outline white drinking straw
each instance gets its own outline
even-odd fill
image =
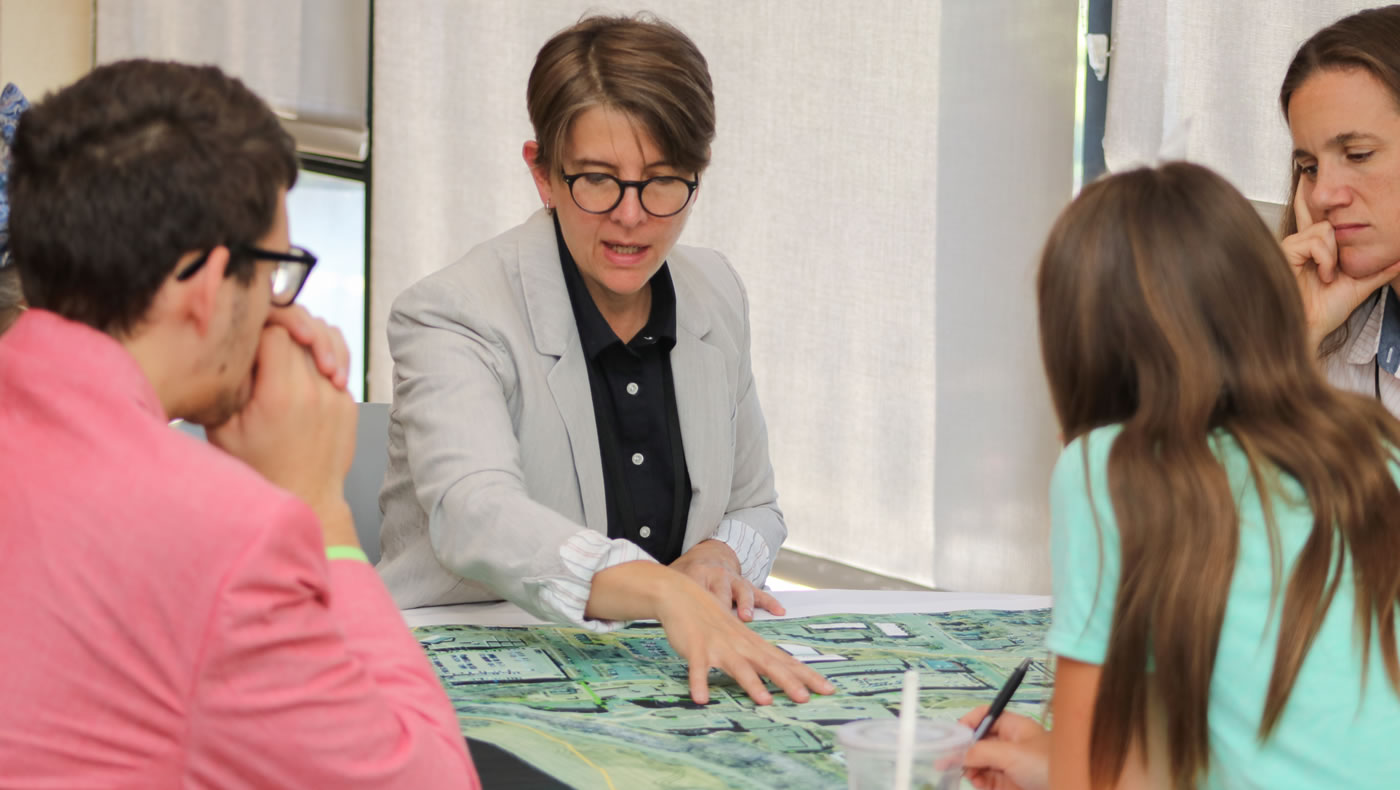
[[[918,711],[919,672],[912,669],[904,672],[895,767],[894,790],[909,790],[911,786],[914,742]]]

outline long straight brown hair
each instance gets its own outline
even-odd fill
[[[1227,474],[1210,447],[1211,434],[1226,431],[1246,453],[1267,516],[1276,594],[1285,581],[1269,502],[1278,471],[1298,480],[1314,513],[1313,527],[1284,590],[1279,640],[1258,735],[1266,740],[1279,720],[1296,678],[1338,588],[1341,570],[1348,562],[1354,575],[1354,595],[1361,654],[1378,638],[1389,683],[1400,694],[1395,621],[1400,594],[1400,494],[1387,467],[1400,443],[1400,424],[1377,401],[1329,388],[1306,348],[1303,307],[1292,274],[1275,239],[1245,199],[1219,176],[1200,166],[1176,163],[1116,175],[1088,186],[1057,220],[1044,251],[1037,281],[1041,351],[1056,411],[1067,442],[1103,425],[1122,424],[1107,461],[1109,490],[1121,539],[1121,576],[1091,729],[1090,774],[1094,788],[1115,783],[1135,742],[1147,753],[1147,699],[1159,699],[1173,787],[1192,788],[1210,764],[1207,718],[1210,684],[1239,541],[1238,515]]]

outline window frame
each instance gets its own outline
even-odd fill
[[[1083,102],[1082,127],[1079,134],[1080,144],[1075,154],[1081,168],[1078,182],[1080,187],[1102,176],[1107,171],[1103,145],[1106,128],[1106,113],[1108,94],[1108,83],[1112,76],[1111,57],[1106,75],[1101,81],[1087,65],[1086,54],[1080,60],[1079,70],[1082,76],[1080,89]],[[1112,22],[1113,0],[1081,0],[1080,52],[1087,51],[1087,36],[1101,34],[1108,37],[1111,51],[1112,47]]]
[[[364,235],[363,240],[364,282],[362,310],[363,328],[357,347],[352,347],[351,354],[358,354],[363,361],[360,385],[363,401],[368,403],[370,367],[368,356],[370,345],[370,332],[371,288],[373,264],[371,258],[373,163],[373,126],[374,22],[375,0],[368,0],[369,28],[366,75],[366,126],[370,131],[365,160],[359,161],[298,151],[299,168],[310,172],[359,182],[364,185]]]

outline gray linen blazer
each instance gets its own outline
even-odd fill
[[[551,216],[542,210],[521,225],[473,249],[460,260],[415,284],[395,300],[387,325],[395,386],[389,433],[389,463],[381,495],[383,556],[377,567],[400,608],[504,598],[545,619],[561,619],[540,597],[541,587],[557,577],[578,580],[565,565],[559,549],[584,526],[607,535],[607,511],[600,454],[586,363],[566,289]],[[668,257],[677,303],[677,342],[670,354],[685,456],[693,488],[683,547],[687,550],[713,535],[721,520],[733,518],[755,529],[775,558],[787,532],[777,499],[764,422],[750,366],[748,304],[742,282],[724,257],[713,250],[676,246]]]

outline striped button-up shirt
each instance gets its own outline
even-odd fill
[[[1377,291],[1353,312],[1348,321],[1349,330],[1347,340],[1340,348],[1323,359],[1322,366],[1328,382],[1341,389],[1371,396],[1379,395],[1382,402],[1391,413],[1400,415],[1400,380],[1378,365],[1377,356],[1380,345],[1387,300],[1382,297],[1385,291]]]

